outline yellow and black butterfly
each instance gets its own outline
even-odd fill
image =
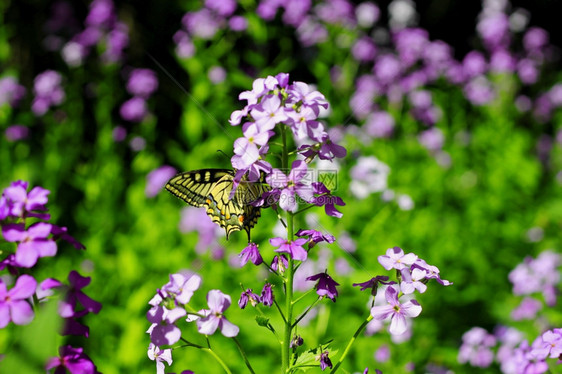
[[[249,204],[261,197],[264,192],[270,190],[269,186],[262,181],[252,183],[243,179],[232,197],[230,197],[234,183],[235,171],[226,169],[202,169],[198,170],[180,173],[168,181],[165,188],[174,195],[195,207],[205,207],[208,216],[221,227],[225,229],[227,241],[232,232],[244,229],[248,235],[248,241],[250,241],[250,229],[253,228],[261,214],[260,208]]]

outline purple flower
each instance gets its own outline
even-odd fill
[[[308,180],[309,173],[305,161],[297,160],[293,162],[291,170],[287,177],[284,173],[277,169],[273,169],[266,179],[267,183],[274,189],[280,190],[280,196],[279,205],[282,209],[287,211],[296,212],[298,205],[294,194],[298,194],[304,201],[309,203],[313,201],[313,192],[310,184],[305,184]]]
[[[246,265],[247,262],[250,261],[255,265],[260,265],[263,261],[263,259],[258,249],[258,245],[254,243],[249,243],[248,246],[243,249],[239,256],[241,257],[240,265],[242,266]]]
[[[549,42],[549,36],[547,31],[541,28],[537,27],[532,27],[528,29],[523,38],[523,45],[527,52],[534,52],[542,50]]]
[[[287,120],[287,116],[285,107],[281,105],[281,99],[276,95],[271,95],[269,96],[265,96],[260,103],[254,106],[250,113],[256,124],[261,129],[266,130],[272,130],[276,124]]]
[[[90,5],[90,10],[86,18],[85,23],[88,26],[92,26],[108,28],[111,27],[114,22],[116,17],[113,2],[110,0],[94,0]]]
[[[148,98],[158,87],[158,80],[155,72],[149,69],[134,69],[129,76],[126,88],[129,93],[134,96],[139,96],[144,98]]]
[[[364,126],[365,131],[368,135],[374,138],[383,138],[390,137],[392,134],[395,126],[395,122],[393,117],[387,112],[383,111],[376,111],[368,116]]]
[[[18,84],[16,78],[9,76],[0,79],[0,106],[1,106],[7,103],[11,106],[16,106],[23,97],[26,91],[24,87]]]
[[[53,240],[48,238],[51,232],[52,225],[44,222],[39,222],[32,225],[26,231],[24,224],[7,224],[2,227],[2,233],[6,241],[18,243],[17,250],[15,256],[15,261],[19,266],[29,268],[35,265],[39,257],[48,257],[56,255],[57,249],[57,245]]]
[[[325,206],[325,213],[330,216],[340,218],[344,215],[336,209],[334,205],[342,206],[346,205],[340,197],[332,195],[330,190],[321,182],[313,182],[312,185],[314,194],[319,196],[315,196],[313,202],[317,206]]]
[[[531,355],[540,360],[548,357],[553,358],[559,358],[562,353],[562,329],[558,328],[554,328],[556,329],[546,331],[535,340],[532,345]]]
[[[106,41],[106,49],[102,56],[103,60],[109,63],[114,63],[119,61],[123,59],[123,50],[129,45],[128,27],[125,23],[118,22],[112,30],[107,34]]]
[[[37,117],[45,114],[50,107],[56,105],[61,104],[65,97],[65,93],[60,85],[62,80],[60,73],[52,70],[48,70],[36,76],[34,83],[34,91],[35,97],[32,104],[32,110]]]
[[[260,300],[265,306],[271,307],[273,304],[274,296],[272,290],[272,286],[271,284],[266,282],[263,288],[261,293]]]
[[[231,30],[236,31],[242,31],[246,30],[248,26],[248,22],[247,19],[242,16],[234,16],[229,19],[229,26]]]
[[[122,118],[128,121],[135,122],[141,122],[147,115],[148,111],[145,99],[138,97],[133,97],[121,105],[120,110],[120,114]]]
[[[465,75],[469,78],[472,78],[480,75],[486,72],[487,64],[483,54],[477,51],[472,51],[467,54],[463,60],[463,66]]]
[[[246,290],[242,292],[241,296],[238,302],[239,308],[244,309],[247,305],[248,301],[250,301],[251,305],[254,307],[261,302],[260,296],[252,292],[252,289],[246,289]]]
[[[312,276],[306,278],[307,281],[318,281],[315,287],[317,293],[321,298],[325,296],[329,297],[333,302],[337,301],[334,299],[338,296],[338,292],[336,288],[339,284],[330,277],[326,272],[322,272],[324,273],[319,273]]]
[[[381,284],[387,285],[394,284],[396,283],[393,281],[389,281],[389,277],[387,276],[376,276],[365,282],[359,283],[353,283],[352,286],[356,286],[360,287],[360,290],[363,291],[367,289],[371,289],[371,294],[376,297],[378,285]]]
[[[393,335],[399,335],[404,333],[407,329],[406,317],[412,318],[417,316],[421,313],[422,308],[416,300],[409,300],[404,303],[400,303],[398,299],[398,292],[392,285],[387,287],[385,294],[387,305],[379,306],[375,306],[371,308],[371,315],[378,320],[382,320],[390,318],[391,322],[389,328],[389,332]]]
[[[426,46],[429,42],[428,31],[418,28],[407,28],[399,31],[393,37],[395,45],[400,57],[400,61],[406,66],[411,66],[422,57]]]
[[[509,20],[506,14],[499,12],[495,12],[485,16],[478,22],[477,29],[478,32],[482,38],[484,43],[489,50],[495,50],[499,47],[503,47],[509,45]]]
[[[495,97],[495,92],[489,80],[483,76],[479,76],[474,79],[470,80],[464,87],[464,95],[472,104],[477,105],[483,105],[488,103],[492,101]]]
[[[353,56],[357,61],[362,62],[367,62],[374,61],[376,54],[377,50],[374,41],[370,37],[364,36],[359,38],[352,47],[351,52]]]
[[[307,239],[298,239],[291,241],[278,237],[270,239],[270,244],[275,247],[280,247],[274,251],[280,253],[288,253],[293,260],[305,261],[307,258],[307,251],[302,247],[307,241]]]
[[[382,363],[387,362],[390,358],[391,353],[388,345],[385,344],[381,346],[375,351],[374,357],[376,361]]]
[[[305,237],[305,236],[309,238],[309,248],[311,248],[316,244],[320,242],[324,241],[328,243],[332,243],[335,241],[335,237],[329,234],[323,234],[322,232],[315,230],[309,229],[311,230],[303,230],[301,229],[295,234],[300,237]]]
[[[290,346],[290,348],[295,348],[303,345],[303,338],[299,335],[295,335],[291,341]]]
[[[165,165],[151,171],[146,177],[147,181],[145,191],[145,195],[150,198],[156,196],[162,189],[170,178],[176,174],[176,169],[170,166]]]
[[[510,315],[513,320],[516,321],[527,319],[530,320],[534,320],[538,311],[542,309],[543,306],[541,302],[533,298],[529,297],[525,297],[521,302],[518,307],[512,310]]]
[[[8,127],[7,127],[5,131],[5,136],[8,141],[13,142],[25,139],[28,137],[29,133],[29,128],[25,126],[21,125],[12,125]]]
[[[205,0],[205,7],[212,10],[222,17],[228,17],[232,15],[236,9],[237,4],[235,0],[219,0],[221,1],[213,0]]]
[[[35,293],[37,282],[32,276],[24,274],[17,279],[14,287],[8,291],[6,285],[2,279],[0,279],[0,328],[6,327],[11,320],[18,325],[24,325],[30,323],[34,316],[34,313],[29,302],[26,299],[30,298]]]
[[[504,50],[498,50],[493,52],[490,62],[490,71],[498,73],[511,73],[515,71],[516,67],[516,60],[508,51]]]
[[[3,195],[8,213],[9,216],[24,218],[28,216],[34,217],[47,220],[51,217],[47,214],[35,213],[32,211],[46,211],[45,205],[48,200],[47,196],[51,192],[39,186],[34,187],[28,194],[27,191],[28,183],[24,181],[14,181],[3,191]]]
[[[207,295],[207,299],[209,310],[199,311],[206,316],[197,320],[197,324],[199,333],[207,335],[211,335],[215,333],[216,329],[219,328],[224,336],[229,337],[233,337],[237,336],[239,332],[239,328],[230,322],[224,317],[223,313],[230,306],[231,302],[230,296],[224,294],[219,290],[211,290]]]
[[[158,346],[175,344],[181,338],[181,330],[174,324],[178,319],[186,315],[186,310],[181,307],[176,307],[171,310],[161,305],[154,305],[147,313],[147,318],[152,324],[147,331],[150,335],[151,342]]]
[[[75,348],[69,345],[59,347],[59,353],[60,357],[54,357],[48,360],[47,364],[45,365],[45,369],[47,370],[55,369],[54,373],[59,374],[66,373],[67,369],[72,374],[98,374],[97,368],[86,354],[83,353],[83,348]]]
[[[173,362],[172,357],[172,349],[166,349],[162,350],[157,346],[150,342],[147,354],[150,360],[156,361],[157,374],[165,374],[165,368],[164,361],[170,366]]]
[[[391,83],[396,80],[402,71],[402,66],[399,59],[393,55],[388,54],[386,55],[380,56],[374,66],[374,73],[381,84],[387,85]]]
[[[400,285],[402,291],[405,295],[412,294],[417,289],[420,293],[424,293],[426,291],[427,287],[423,280],[427,278],[427,271],[417,268],[415,268],[410,271],[410,269],[405,268],[401,270],[402,281]]]
[[[76,67],[82,65],[84,58],[88,55],[89,51],[85,46],[75,41],[70,41],[64,45],[61,51],[61,55],[63,59],[68,65],[72,67]]]
[[[377,258],[379,262],[387,271],[393,268],[399,270],[405,269],[409,266],[413,264],[418,258],[415,254],[411,253],[405,255],[403,250],[399,247],[387,248],[386,255],[382,255]]]
[[[280,274],[283,274],[288,267],[288,260],[286,256],[284,255],[279,255],[274,257],[272,261],[271,268],[275,271],[279,271]]]
[[[496,344],[496,340],[494,336],[487,333],[487,331],[479,327],[474,327],[465,333],[462,338],[463,342],[459,350],[458,359],[459,363],[465,363],[469,362],[472,366],[484,368],[488,367],[493,362],[494,354],[491,349]]]
[[[289,87],[287,91],[289,96],[287,102],[291,104],[295,104],[302,103],[302,106],[311,108],[317,116],[319,113],[321,108],[327,109],[329,105],[325,98],[323,94],[318,91],[314,90],[311,86],[303,82],[293,82],[293,84]]]
[[[425,260],[418,258],[411,267],[412,270],[417,268],[426,272],[425,279],[436,279],[436,281],[442,285],[447,286],[454,284],[447,280],[442,280],[439,275],[440,271],[436,266],[430,265],[425,262]]]
[[[218,84],[224,82],[227,76],[227,73],[225,69],[219,66],[214,66],[209,69],[208,76],[209,80],[214,84]]]
[[[169,296],[174,296],[174,300],[180,305],[184,305],[188,303],[196,290],[200,287],[202,280],[200,276],[196,274],[186,275],[180,273],[176,273],[169,276],[170,280],[167,284],[162,287],[162,290],[166,292]]]
[[[90,284],[91,278],[82,276],[76,271],[72,270],[68,275],[69,287],[66,294],[65,300],[58,309],[62,317],[68,318],[76,315],[77,311],[77,303],[79,301],[85,311],[97,314],[102,309],[102,304],[92,299],[81,291],[82,289]]]
[[[182,58],[188,58],[192,57],[195,53],[195,47],[191,39],[187,33],[181,30],[174,34],[173,39],[176,44],[176,48],[175,50],[177,55]]]
[[[204,39],[211,40],[219,29],[221,21],[216,15],[208,9],[203,8],[198,11],[186,13],[182,19],[182,23],[190,35]]]
[[[332,366],[333,368],[332,363],[329,357],[329,352],[327,351],[323,351],[318,358],[318,359],[320,362],[320,367],[323,372],[328,366],[331,370]]]
[[[527,85],[534,84],[538,79],[539,73],[536,62],[532,61],[534,60],[524,58],[519,61],[517,65],[517,72],[520,79],[522,83]]]
[[[363,2],[357,6],[355,10],[355,14],[357,19],[357,23],[360,27],[367,28],[373,26],[380,16],[380,10],[376,4],[369,2]]]

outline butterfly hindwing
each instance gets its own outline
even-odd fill
[[[263,181],[252,183],[242,180],[231,199],[231,194],[234,183],[234,171],[222,169],[205,169],[190,172],[180,173],[169,181],[166,187],[171,193],[193,206],[200,207],[205,207],[207,215],[216,223],[225,229],[227,240],[232,232],[244,229],[247,233],[250,240],[250,231],[255,225],[261,214],[260,208],[249,204],[263,195],[262,194],[270,188]]]

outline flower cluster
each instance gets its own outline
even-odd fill
[[[2,238],[7,242],[14,243],[14,251],[5,251],[6,255],[0,262],[0,270],[7,270],[15,280],[13,287],[8,289],[10,277],[3,277],[0,281],[0,328],[4,328],[11,322],[18,325],[28,324],[32,321],[40,304],[51,299],[56,291],[61,295],[58,310],[59,315],[64,319],[63,335],[78,335],[89,336],[89,328],[79,322],[79,319],[90,313],[99,313],[102,305],[89,297],[81,290],[90,283],[90,278],[82,276],[74,270],[68,274],[68,285],[53,278],[48,278],[39,283],[30,273],[42,257],[54,257],[58,251],[57,239],[62,239],[70,243],[77,249],[84,249],[83,245],[70,236],[66,227],[60,227],[48,222],[50,218],[46,207],[48,200],[49,191],[38,186],[28,191],[28,182],[17,181],[5,188],[0,198],[0,223]],[[52,358],[46,365],[47,371],[57,367],[56,371],[67,369],[71,371],[80,369],[85,373],[97,373],[95,366],[80,348],[65,346],[60,349],[61,358]],[[31,301],[36,300],[39,304]]]
[[[62,76],[57,72],[52,70],[48,70],[38,75],[37,75],[34,81],[34,92],[35,96],[32,105],[32,111],[38,116],[42,116],[48,111],[50,107],[61,104],[65,98],[65,93],[61,86]]]
[[[0,107],[7,103],[12,107],[17,106],[20,101],[24,96],[26,92],[25,87],[21,85],[17,82],[16,78],[11,76],[8,76],[0,78]]]
[[[122,104],[120,108],[120,114],[123,119],[132,122],[142,122],[148,113],[147,100],[158,88],[158,80],[155,72],[149,69],[133,69],[129,75],[128,81],[126,86],[127,90],[133,97]]]
[[[453,284],[446,280],[442,280],[439,275],[439,269],[433,265],[429,265],[413,253],[405,254],[401,247],[388,248],[386,254],[378,257],[379,263],[387,270],[395,269],[398,277],[398,283],[391,281],[385,276],[377,276],[366,282],[354,284],[363,290],[370,289],[373,296],[378,295],[378,288],[381,283],[386,286],[384,293],[386,303],[382,305],[376,305],[372,307],[371,314],[374,320],[390,320],[389,332],[396,336],[405,334],[410,326],[409,319],[416,317],[421,313],[422,308],[417,301],[406,296],[402,296],[402,300],[400,300],[401,295],[410,295],[417,291],[423,294],[427,289],[426,284],[432,279],[445,286]]]
[[[189,323],[195,321],[199,333],[205,335],[213,335],[218,328],[224,336],[232,338],[238,335],[239,328],[226,319],[224,313],[231,304],[231,297],[224,294],[219,290],[212,290],[208,292],[207,297],[208,309],[202,309],[197,312],[188,312],[187,309],[194,310],[190,301],[195,292],[200,288],[202,281],[200,275],[187,273],[170,274],[170,281],[163,286],[150,301],[151,308],[147,313],[147,318],[151,325],[147,331],[151,341],[148,351],[149,358],[156,361],[158,373],[164,373],[164,365],[162,361],[166,361],[169,366],[172,362],[171,349],[161,349],[165,345],[172,345],[178,342],[182,336],[178,321],[185,316],[185,321]]]

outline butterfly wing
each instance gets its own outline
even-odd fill
[[[190,205],[197,207],[203,207],[210,192],[219,180],[228,175],[232,176],[233,172],[231,170],[223,169],[202,169],[178,174],[174,177],[166,184],[165,188],[174,195],[183,200]]]

